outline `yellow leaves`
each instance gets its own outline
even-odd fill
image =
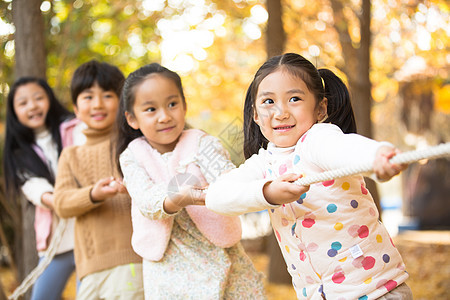
[[[55,15],[59,20],[61,22],[65,21],[68,17],[70,10],[68,6],[68,5],[63,2],[58,1],[54,1],[53,4],[53,10],[55,13]]]
[[[435,109],[440,112],[442,112],[446,114],[450,114],[450,84],[447,84],[440,88],[437,88],[434,93],[435,97]]]
[[[377,84],[373,86],[372,91],[372,96],[374,101],[378,103],[382,102],[385,100],[389,100],[389,95],[396,95],[398,91],[398,82],[392,80],[388,80],[385,78]]]

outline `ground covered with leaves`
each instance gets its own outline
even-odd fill
[[[415,300],[423,300],[450,299],[450,231],[408,231],[396,236],[394,242],[402,255],[407,267],[410,277],[407,283],[412,289]],[[296,299],[295,293],[291,285],[284,285],[269,283],[266,279],[265,284],[268,300],[279,300]],[[256,251],[250,251],[249,254],[258,270],[262,272],[266,273],[269,258],[266,254]],[[12,293],[16,285],[9,269],[4,267],[0,269],[0,276],[3,286],[7,291],[7,295]],[[73,275],[64,293],[64,300],[75,300],[75,278]]]

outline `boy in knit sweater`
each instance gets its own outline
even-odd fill
[[[72,99],[76,116],[88,126],[84,131],[86,142],[83,146],[66,147],[60,156],[54,194],[55,210],[59,216],[64,218],[75,217],[75,261],[77,275],[81,282],[76,299],[143,299],[142,270],[142,260],[133,250],[131,246],[132,225],[131,220],[131,201],[119,178],[119,173],[112,157],[111,137],[119,103],[119,97],[125,77],[117,67],[95,61],[90,61],[80,66],[73,75],[71,86]]]

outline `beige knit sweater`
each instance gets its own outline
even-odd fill
[[[143,260],[134,252],[131,246],[132,225],[131,220],[131,201],[128,195],[120,194],[99,203],[92,203],[90,196],[90,192],[96,182],[103,178],[113,176],[117,178],[119,176],[112,158],[110,143],[111,128],[100,131],[87,128],[84,132],[87,138],[86,145],[64,148],[59,160],[58,169],[54,193],[55,211],[62,218],[76,217],[75,230],[75,245],[74,250],[77,275],[81,279],[86,275],[128,263],[139,263]]]

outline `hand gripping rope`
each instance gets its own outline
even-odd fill
[[[446,143],[435,146],[419,150],[410,151],[398,154],[389,160],[390,162],[396,164],[409,164],[424,159],[434,159],[447,156],[450,156],[450,143]],[[365,165],[359,165],[341,168],[320,173],[308,176],[299,179],[294,183],[306,186],[312,184],[353,175],[372,172],[372,164],[367,164]]]
[[[44,258],[34,270],[25,278],[21,284],[13,293],[8,299],[17,299],[22,295],[33,285],[36,280],[42,273],[54,257],[56,250],[60,243],[63,234],[67,225],[67,219],[60,219],[60,221],[51,240],[49,247],[44,254]],[[394,157],[390,159],[390,163],[401,164],[409,164],[424,159],[434,159],[442,157],[450,156],[450,143],[447,143],[419,150],[410,151],[398,154]],[[328,171],[317,174],[298,179],[295,183],[299,185],[307,185],[358,174],[372,172],[372,165],[362,165],[358,166],[352,166]]]

